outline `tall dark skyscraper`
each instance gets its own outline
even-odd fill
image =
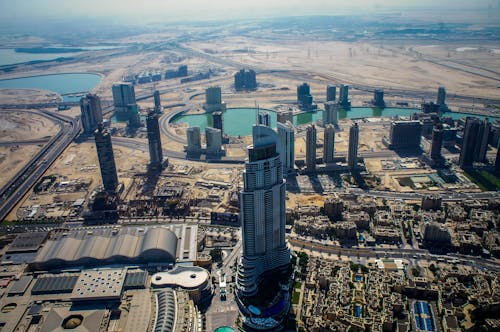
[[[395,149],[419,149],[420,147],[422,131],[422,125],[420,121],[416,120],[412,120],[408,121],[391,121],[390,138],[390,148]]]
[[[359,127],[357,122],[356,122],[350,127],[349,136],[349,143],[348,150],[347,163],[350,168],[354,168],[357,166],[358,158],[359,133]]]
[[[101,103],[100,99],[97,95],[88,93],[85,97],[81,98],[80,102],[81,114],[81,118],[83,129],[85,133],[93,133],[97,127],[99,123],[101,123],[103,119]]]
[[[301,85],[297,86],[297,103],[305,105],[312,104],[312,96],[310,92],[310,88],[309,84],[305,83]]]
[[[316,167],[316,161],[317,135],[317,131],[315,126],[313,125],[308,125],[306,131],[306,168],[308,172],[312,172],[315,171]]]
[[[326,102],[333,101],[337,100],[336,99],[336,86],[334,85],[328,85],[326,88]]]
[[[112,89],[113,98],[115,110],[116,117],[120,120],[126,120],[130,122],[134,125],[136,124],[136,119],[138,111],[138,107],[136,101],[135,91],[134,87],[132,83],[124,82],[114,83]]]
[[[247,70],[242,69],[234,75],[235,84],[235,89],[239,91],[240,90],[254,90],[257,88],[257,84],[256,75],[255,71],[251,69]]]
[[[339,102],[342,107],[343,108],[347,109],[351,107],[351,102],[349,98],[349,85],[341,84],[340,88],[339,97]]]
[[[213,112],[212,115],[213,128],[219,129],[221,131],[221,135],[223,135],[223,112]]]
[[[149,168],[152,170],[161,170],[163,161],[163,156],[161,140],[161,136],[160,129],[158,121],[158,115],[155,110],[150,110],[147,116],[146,121],[150,159]]]
[[[323,125],[325,126],[329,124],[333,124],[335,126],[339,125],[338,124],[338,112],[341,107],[339,103],[331,101],[330,102],[326,102],[324,105],[324,109],[322,117],[323,121]]]
[[[161,103],[160,92],[157,90],[155,90],[153,95],[154,99],[154,108],[157,113],[161,113],[162,112]]]
[[[206,89],[205,94],[205,96],[206,104],[211,105],[221,104],[222,102],[221,86],[213,86]]]
[[[441,151],[443,140],[443,125],[441,124],[437,124],[434,128],[433,130],[432,137],[431,149],[430,154],[431,159],[435,161],[443,159],[442,158]]]
[[[372,102],[372,104],[376,107],[381,108],[385,108],[386,105],[384,99],[384,91],[380,89],[376,89],[375,91],[374,89],[374,96]]]
[[[459,165],[463,168],[472,167],[474,160],[478,134],[479,134],[481,125],[480,121],[476,118],[471,117],[467,117],[464,130],[462,148],[459,159]]]
[[[97,153],[100,166],[101,174],[103,185],[105,190],[109,192],[115,192],[118,185],[118,181],[117,172],[110,133],[105,129],[103,127],[100,123],[94,134]]]
[[[437,103],[440,107],[446,107],[446,92],[445,87],[441,86],[438,88]]]
[[[323,161],[325,164],[328,163],[332,163],[334,160],[334,147],[335,133],[335,129],[333,125],[329,124],[325,126],[324,135],[323,156]]]
[[[474,160],[478,162],[486,162],[486,156],[488,148],[488,144],[491,130],[491,124],[486,117],[486,119],[480,120],[480,128],[477,137],[476,142],[476,146],[474,154]]]
[[[274,273],[287,270],[290,262],[290,253],[285,240],[285,229],[286,195],[278,144],[279,140],[278,135],[271,127],[256,125],[253,129],[253,145],[248,148],[249,158],[243,174],[244,187],[240,194],[240,214],[242,225],[243,247],[243,257],[238,272],[238,280],[237,284],[238,290],[242,296],[253,296],[258,292],[259,284]]]
[[[472,117],[467,117],[464,130],[462,149],[459,160],[459,165],[463,168],[472,166],[474,162],[486,162],[486,156],[491,128],[491,123],[486,119],[482,120]]]

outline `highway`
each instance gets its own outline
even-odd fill
[[[291,246],[298,250],[308,250],[333,255],[341,255],[355,257],[382,258],[386,257],[390,258],[394,258],[437,261],[439,259],[443,259],[447,261],[451,259],[456,259],[462,264],[479,268],[500,272],[500,264],[494,260],[471,256],[466,256],[457,254],[441,255],[431,255],[428,250],[420,249],[386,248],[374,247],[366,248],[354,247],[346,248],[304,239],[298,237],[288,236],[287,239]]]
[[[41,177],[45,172],[79,133],[80,129],[80,125],[77,119],[47,111],[40,111],[60,125],[61,129],[58,134],[54,136],[40,152],[33,157],[30,161],[8,184],[9,186],[2,190],[2,194],[0,202],[0,220],[4,220],[11,210],[19,201]]]

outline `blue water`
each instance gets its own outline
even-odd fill
[[[71,53],[73,52],[67,53],[37,53],[39,54],[31,53],[19,53],[12,49],[0,49],[0,66],[6,65],[10,65],[28,62],[32,61],[47,60],[53,60],[59,58],[65,58],[74,56],[80,54],[79,52]]]
[[[0,80],[0,88],[18,89],[22,88],[29,89],[41,89],[53,91],[57,93],[62,94],[81,92],[86,92],[91,90],[101,82],[101,76],[96,74],[80,73],[67,73],[65,74],[59,74],[35,76],[20,78]],[[81,98],[78,96],[63,96],[65,101],[77,101]]]
[[[81,54],[82,52],[53,53],[30,53],[16,52],[15,49],[9,48],[11,49],[0,49],[0,66],[18,64],[33,61],[44,61],[53,60],[59,58],[66,58],[76,56]],[[93,51],[113,49],[121,47],[122,46],[111,46],[106,45],[102,46],[98,46],[78,47],[83,49],[85,51]]]
[[[362,276],[358,275],[355,276],[355,281],[357,281],[358,282],[362,280]]]
[[[256,108],[229,108],[224,113],[224,132],[231,136],[246,136],[251,134],[252,127],[256,122]],[[392,108],[380,109],[365,107],[355,107],[348,111],[343,110],[338,112],[339,119],[352,118],[380,117],[409,116],[421,110],[416,109],[402,108]],[[190,126],[199,126],[203,132],[207,126],[213,126],[211,114],[207,113],[202,114],[178,115],[171,121],[174,123],[186,123]],[[311,123],[322,118],[322,110],[317,111],[297,114],[293,116],[293,124],[296,126]],[[276,111],[261,109],[261,111],[267,111],[270,115],[272,128],[276,126],[277,116]],[[464,113],[460,113],[451,112],[443,114],[454,119],[459,119],[468,115]],[[485,118],[482,116],[476,116],[479,118]]]

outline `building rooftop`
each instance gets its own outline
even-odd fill
[[[106,300],[119,299],[121,295],[122,289],[125,279],[126,269],[103,269],[101,270],[85,270],[81,273],[72,293],[71,298],[73,301],[92,300]]]
[[[36,251],[41,245],[45,240],[47,238],[48,232],[29,232],[27,233],[22,233],[17,236],[14,240],[9,247],[7,251],[9,253],[23,252]]]
[[[208,271],[202,268],[194,266],[190,267],[180,266],[176,266],[173,270],[157,273],[153,275],[151,281],[152,285],[159,286],[174,285],[186,289],[193,289],[198,288],[208,282],[209,276]]]

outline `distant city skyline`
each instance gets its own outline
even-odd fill
[[[55,0],[34,0],[21,2],[5,1],[0,3],[0,18],[12,21],[29,18],[78,17],[108,18],[114,22],[134,18],[145,22],[156,21],[195,20],[212,20],[287,16],[355,14],[390,10],[421,9],[441,9],[455,11],[466,8],[475,9],[500,8],[498,1],[489,0],[465,1],[444,0],[437,3],[431,0],[386,0],[382,1],[362,0],[352,0],[348,2],[337,0],[314,0],[307,2],[307,6],[300,0],[276,0],[271,2],[266,0],[255,0],[251,2],[245,2],[230,0],[213,0],[209,2],[200,0],[187,0],[180,2],[157,0],[145,0],[140,2],[129,0],[114,0],[104,1],[90,0],[83,2]],[[446,11],[439,14],[446,16]],[[131,23],[136,24],[141,22],[136,21]],[[466,11],[461,14],[466,15]]]

